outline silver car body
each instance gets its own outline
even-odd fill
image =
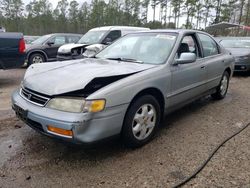
[[[148,31],[145,33],[152,32],[164,33],[169,32],[175,33],[178,35],[173,49],[166,63],[160,65],[144,64],[139,64],[123,62],[118,63],[115,61],[99,59],[86,59],[62,62],[50,64],[42,64],[32,65],[27,71],[21,86],[26,90],[19,89],[13,93],[12,100],[14,110],[17,106],[27,112],[27,117],[25,121],[28,125],[42,133],[53,137],[62,138],[65,140],[76,143],[89,143],[120,134],[126,112],[133,99],[141,93],[145,93],[149,92],[155,95],[159,101],[164,114],[166,114],[204,95],[213,93],[219,84],[225,70],[232,74],[234,66],[234,58],[218,44],[220,50],[220,54],[204,58],[200,58],[194,63],[179,65],[174,65],[176,53],[183,36],[192,33],[196,34],[199,31],[187,30],[158,30],[156,31]],[[87,99],[105,99],[106,103],[105,110],[97,113],[72,113],[59,111],[47,108],[43,105],[37,104],[29,98],[40,96],[44,97],[46,101],[55,96],[70,96],[83,92],[90,82],[96,79],[104,79],[114,80],[105,86],[83,97]],[[59,128],[73,131],[73,137],[68,137],[54,134],[48,131],[47,125],[52,125]]]

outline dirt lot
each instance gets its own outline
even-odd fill
[[[24,74],[24,69],[6,71],[0,71],[0,187],[116,187],[170,187],[189,175],[199,165],[205,160],[210,152],[226,137],[231,134],[250,121],[250,76],[238,75],[232,79],[228,96],[222,101],[213,101],[209,97],[196,102],[166,117],[158,137],[144,147],[136,150],[125,149],[116,139],[111,143],[106,143],[101,146],[94,148],[73,147],[46,137],[37,133],[17,119],[11,109],[10,100],[11,92],[18,87]],[[250,127],[225,145],[213,158],[199,175],[184,187],[250,187]]]

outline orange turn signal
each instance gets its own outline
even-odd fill
[[[67,130],[55,127],[49,125],[47,126],[48,130],[49,131],[53,133],[54,133],[65,136],[72,137],[73,136],[73,132],[71,130]]]

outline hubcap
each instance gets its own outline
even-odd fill
[[[35,56],[32,61],[33,64],[40,63],[44,62],[43,61],[42,57],[38,56]]]
[[[146,104],[142,106],[141,106],[135,115],[132,123],[132,127],[133,135],[134,135],[136,139],[141,140],[146,139],[152,132],[156,124],[156,111],[154,107],[150,104]]]
[[[220,89],[221,95],[225,95],[226,91],[227,91],[228,83],[228,79],[226,75],[224,75],[222,80],[221,83]]]

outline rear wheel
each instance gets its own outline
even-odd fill
[[[145,144],[152,139],[153,136],[157,130],[158,129],[161,117],[160,118],[161,114],[160,106],[158,102],[153,96],[149,95],[146,95],[139,98],[135,101],[132,104],[129,108],[126,115],[122,131],[122,138],[124,143],[129,147],[139,147]]]
[[[223,75],[219,86],[217,87],[216,91],[217,92],[211,95],[212,97],[213,98],[217,100],[219,100],[224,99],[226,95],[228,90],[229,82],[230,77],[228,72],[226,70]]]
[[[39,53],[35,53],[31,55],[28,60],[28,66],[33,65],[31,64],[36,64],[45,62],[45,59],[44,55],[43,55]]]

